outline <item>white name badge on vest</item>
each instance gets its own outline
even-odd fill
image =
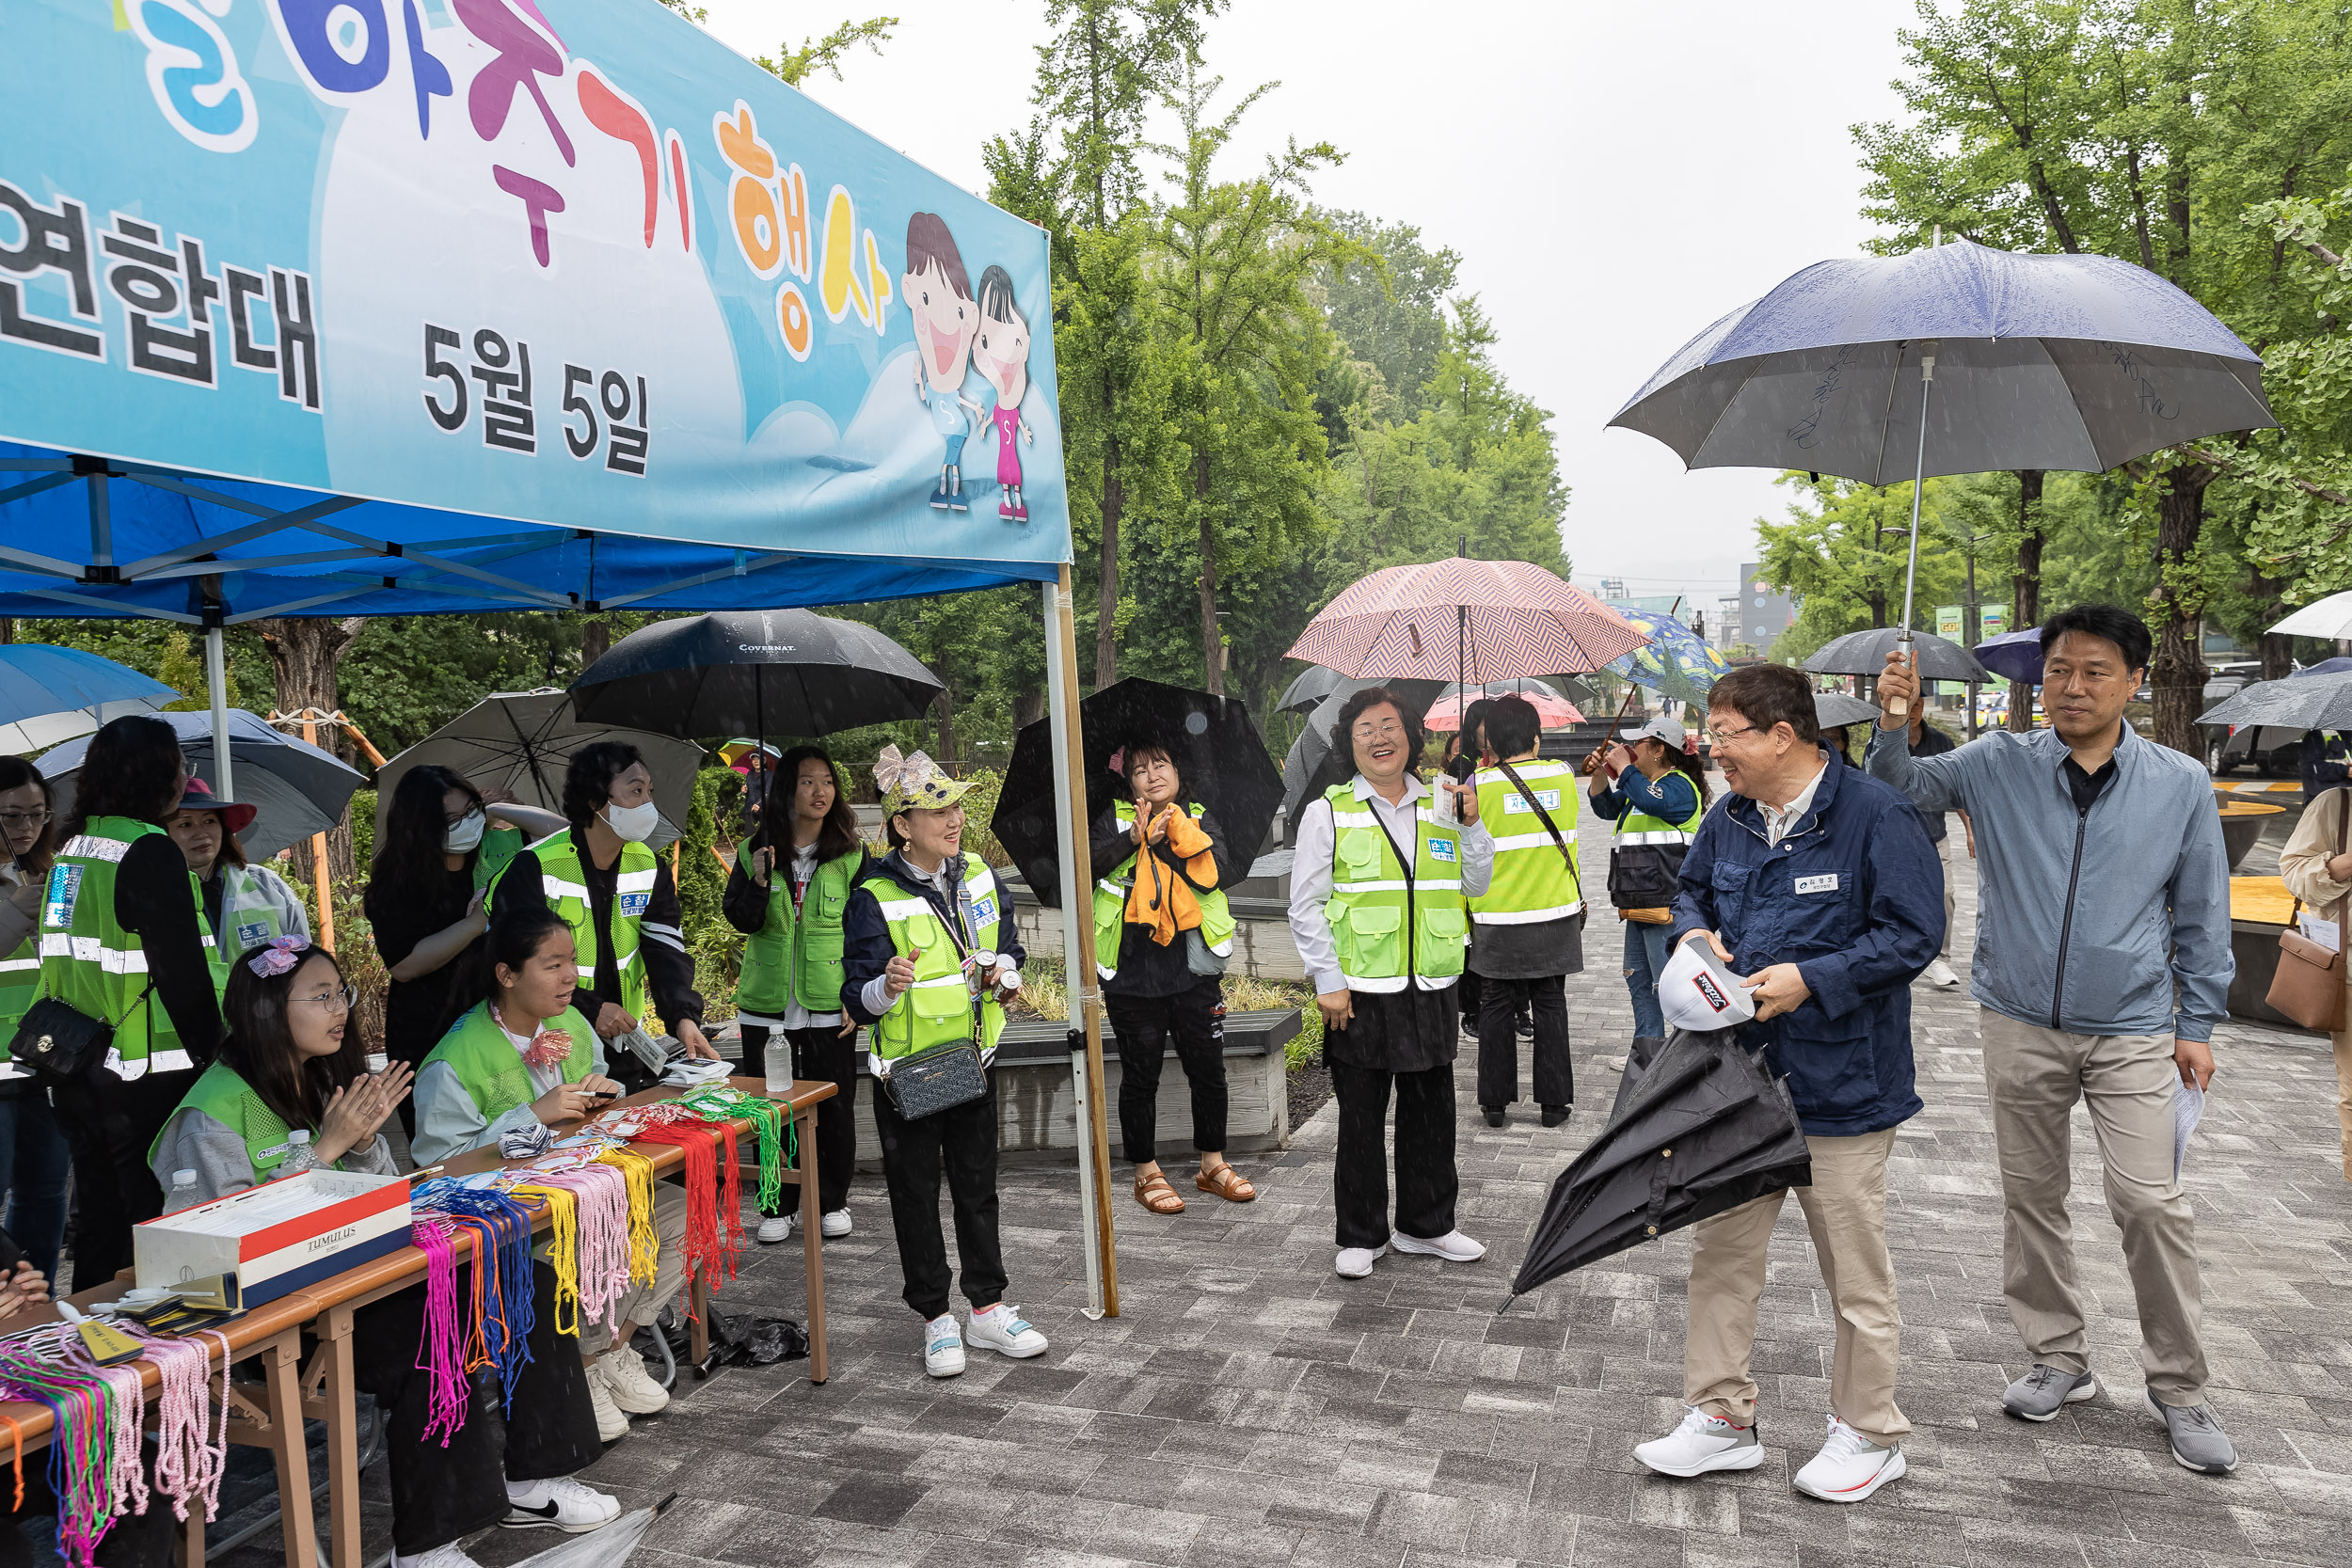
[[[649,905],[650,892],[632,892],[619,895],[617,902],[617,912],[624,917],[642,916]]]
[[[239,924],[236,928],[236,938],[242,949],[264,943],[270,939],[271,933],[267,921],[252,921]]]
[[[77,865],[60,863],[53,866],[46,895],[42,924],[49,927],[62,928],[71,927],[82,879],[83,868]]]
[[[1434,861],[1454,863],[1457,860],[1455,842],[1449,838],[1436,837],[1428,841],[1429,857]]]
[[[1799,895],[1838,891],[1840,884],[1839,875],[1836,873],[1821,874],[1795,879],[1794,891]]]
[[[976,901],[972,906],[971,913],[975,926],[985,924],[995,919],[997,912],[997,903],[993,895]]]
[[[1515,793],[1505,798],[1504,806],[1506,815],[1531,815],[1534,809],[1526,796]],[[1546,810],[1554,811],[1560,809],[1562,802],[1561,791],[1556,788],[1536,790],[1534,795]]]

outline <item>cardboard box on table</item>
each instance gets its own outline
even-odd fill
[[[243,1306],[249,1308],[410,1244],[409,1184],[405,1178],[314,1169],[137,1225],[134,1230],[135,1282],[139,1288],[168,1288],[225,1272],[237,1275]]]

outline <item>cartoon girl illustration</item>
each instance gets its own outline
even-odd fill
[[[1028,387],[1029,325],[1016,305],[1012,281],[1003,267],[992,264],[983,271],[977,290],[980,323],[971,351],[972,364],[994,390],[994,406],[989,417],[999,445],[996,476],[1001,488],[998,516],[1005,521],[1026,522],[1029,515],[1022,494],[1023,473],[1014,436],[1034,444],[1034,431],[1020,416],[1020,405]]]

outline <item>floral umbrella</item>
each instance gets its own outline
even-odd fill
[[[1611,601],[1609,605],[1647,639],[1647,642],[1611,662],[1607,668],[1634,684],[1653,689],[1665,697],[1697,702],[1729,668],[1722,657],[1678,618],[1647,611],[1624,602]]]

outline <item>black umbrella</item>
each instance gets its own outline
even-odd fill
[[[1359,690],[1382,686],[1390,688],[1418,711],[1424,711],[1451,684],[1430,679],[1404,678],[1387,680],[1372,677],[1354,677],[1322,666],[1312,666],[1292,682],[1276,704],[1276,711],[1305,714],[1313,710],[1334,696],[1343,699]]]
[[[1247,864],[1265,839],[1284,786],[1242,702],[1142,679],[1127,678],[1089,696],[1080,705],[1083,781],[1089,820],[1125,794],[1125,780],[1108,766],[1111,752],[1140,742],[1162,746],[1175,760],[1185,792],[1215,816],[1237,858]],[[1055,786],[1050,722],[1041,720],[1020,730],[992,827],[1042,905],[1059,908],[1058,796]]]
[[[816,736],[892,720],[920,717],[943,685],[911,652],[871,626],[795,609],[710,613],[659,623],[623,638],[571,684],[574,709],[580,721],[687,737],[739,734]]]
[[[1648,1064],[1629,1060],[1612,1119],[1556,1180],[1511,1288],[1515,1297],[1569,1271],[1776,1191],[1811,1183],[1809,1150],[1786,1085],[1770,1072],[1761,1052],[1746,1050],[1738,1028],[1712,1032],[1675,1031]]]
[[[1883,627],[1853,632],[1831,641],[1804,662],[1804,670],[1817,673],[1877,676],[1884,671],[1886,655],[1896,650],[1900,633],[1897,628]],[[1927,633],[1912,634],[1921,678],[1960,682],[1989,682],[1996,678],[1964,646]]]

